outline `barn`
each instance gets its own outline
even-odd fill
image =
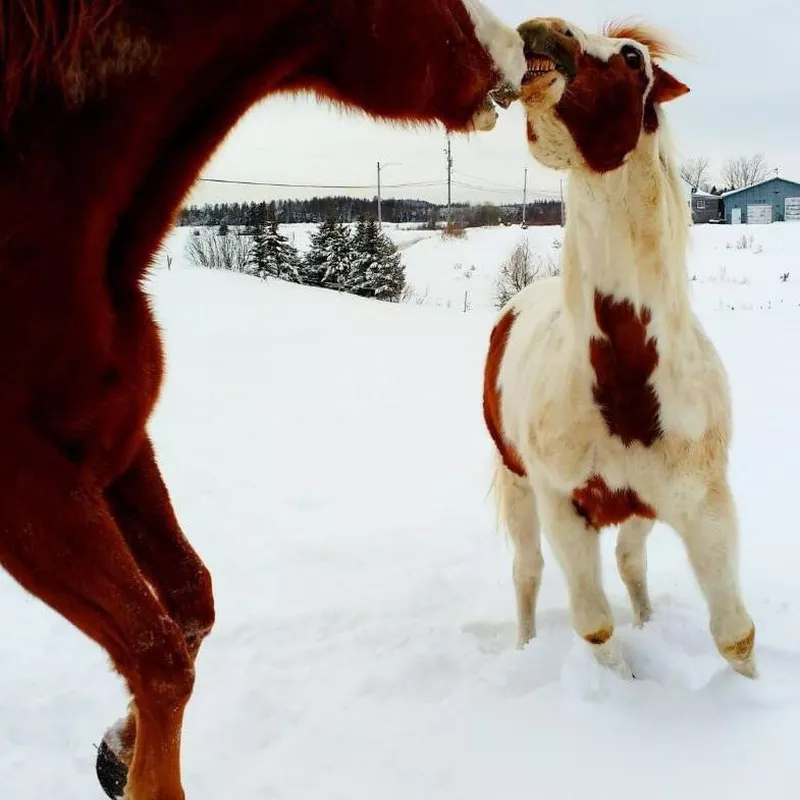
[[[800,221],[800,183],[778,177],[774,177],[753,185],[725,193],[721,196],[724,206],[725,222],[729,224],[767,224],[779,221]]]

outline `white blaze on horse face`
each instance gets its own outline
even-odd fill
[[[498,68],[513,87],[519,87],[527,68],[523,48],[523,42],[518,32],[502,23],[480,0],[463,0],[463,4],[474,23],[476,36],[492,58]]]

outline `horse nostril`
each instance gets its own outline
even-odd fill
[[[546,23],[534,20],[521,24],[517,29],[523,42],[525,57],[529,59],[536,56],[546,44],[548,40],[550,31],[549,27]]]

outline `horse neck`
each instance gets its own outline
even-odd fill
[[[138,20],[136,28],[123,15],[114,48],[98,48],[94,60],[76,61],[83,99],[66,104],[53,87],[12,118],[8,137],[0,131],[0,211],[7,234],[0,243],[0,259],[24,254],[25,271],[49,275],[57,263],[60,281],[84,288],[105,280],[124,287],[136,286],[172,220],[173,214],[203,166],[237,120],[258,100],[274,92],[309,89],[344,105],[360,107],[372,115],[411,123],[440,121],[465,128],[496,80],[495,67],[482,41],[464,34],[471,26],[468,10],[457,0],[345,3],[334,0],[230,0],[226,3],[175,1],[158,13],[143,14],[143,4],[121,3]],[[41,237],[40,218],[58,221],[47,237]],[[442,39],[458,43],[458,59],[441,46]],[[489,16],[479,26],[485,38],[492,33]],[[407,61],[407,52],[428,56]],[[38,217],[28,210],[35,205],[40,211]]]
[[[689,221],[681,190],[677,165],[665,147],[660,133],[642,134],[639,145],[622,167],[602,175],[577,171],[572,175],[567,189],[565,247],[563,269],[567,310],[581,333],[590,336],[596,331],[595,304],[601,296],[617,303],[628,301],[640,312],[644,310],[658,328],[659,337],[678,335],[690,319],[691,307],[686,269]]]

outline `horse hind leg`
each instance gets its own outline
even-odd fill
[[[646,539],[654,527],[654,521],[640,518],[632,518],[621,525],[618,536],[616,548],[616,556],[619,573],[626,587],[632,607],[636,627],[642,627],[650,620],[652,613],[647,581]]]
[[[498,463],[494,486],[500,516],[514,545],[513,576],[516,599],[518,635],[518,647],[523,647],[536,636],[535,615],[543,568],[540,540],[540,530],[534,494],[527,478],[518,476],[506,468],[502,463]]]
[[[157,463],[151,442],[146,438],[128,470],[105,493],[112,514],[140,569],[175,623],[180,627],[191,659],[195,659],[202,642],[214,625],[215,615],[211,575],[182,532]],[[131,707],[128,715],[107,731],[98,751],[96,769],[99,782],[109,798],[121,796],[133,754],[136,737],[136,709]]]
[[[137,717],[136,740],[125,793],[126,800],[185,800],[180,777],[180,738],[184,709],[193,691],[194,667],[182,633],[148,585],[110,513],[101,492],[51,445],[34,435],[18,434],[15,442],[5,444],[0,462],[0,483],[7,498],[0,513],[0,560],[8,572],[21,584],[104,648],[131,691]]]

